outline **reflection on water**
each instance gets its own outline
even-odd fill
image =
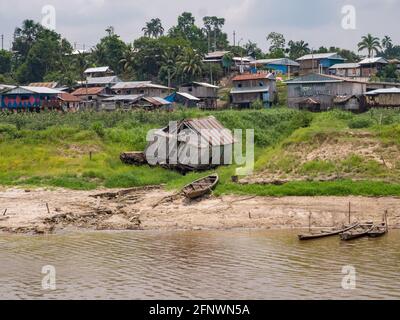
[[[295,233],[288,231],[246,231],[202,232],[149,232],[89,233],[36,237],[0,235],[0,299],[181,299],[341,299],[400,298],[399,274],[400,270],[400,231],[394,231],[382,239],[363,239],[353,242],[343,243],[337,238],[308,242],[299,242]],[[57,290],[49,292],[41,290],[42,277],[41,270],[44,265],[55,265],[57,272]],[[357,271],[357,289],[353,291],[342,290],[342,267],[346,265],[353,265]]]

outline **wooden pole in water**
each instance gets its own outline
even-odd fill
[[[311,224],[312,212],[310,212],[309,217],[309,231],[311,234]]]
[[[3,214],[3,216],[5,216],[7,212],[8,209],[6,208]]]
[[[386,225],[386,229],[388,232],[389,228],[388,221],[387,215],[388,217],[388,210],[385,210],[385,213],[384,217]]]
[[[49,215],[50,213],[50,211],[48,203],[46,203],[47,211]]]

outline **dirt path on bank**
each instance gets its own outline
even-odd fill
[[[312,227],[329,227],[342,224],[348,221],[348,206],[351,201],[352,220],[366,221],[380,221],[385,210],[389,210],[389,222],[392,227],[400,228],[400,199],[391,197],[381,198],[355,197],[286,197],[280,198],[241,196],[225,196],[218,198],[212,196],[191,202],[159,187],[151,187],[138,189],[122,190],[73,191],[64,189],[50,190],[41,189],[33,190],[9,189],[0,189],[0,231],[14,233],[29,233],[38,234],[80,229],[87,230],[189,230],[249,228],[308,228],[309,214],[312,213]]]

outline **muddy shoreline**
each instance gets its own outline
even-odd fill
[[[279,229],[308,228],[310,213],[313,228],[338,226],[348,222],[349,203],[351,203],[351,221],[381,221],[385,210],[389,211],[389,223],[392,228],[400,228],[400,198],[388,197],[379,198],[365,197],[284,197],[228,196],[216,197],[210,196],[197,201],[189,201],[160,187],[141,188],[117,190],[75,191],[62,189],[36,189],[32,190],[16,189],[0,189],[0,232],[7,233],[36,234],[48,234],[62,232],[105,230],[158,230],[162,231],[183,230],[218,230],[241,229]]]

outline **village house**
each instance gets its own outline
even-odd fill
[[[45,109],[56,109],[60,108],[60,102],[58,97],[62,92],[57,90],[45,87],[18,86],[3,90],[1,95],[1,106],[2,110],[21,111],[39,111]]]
[[[77,97],[81,99],[82,103],[81,104],[82,107],[88,109],[95,109],[95,110],[99,109],[102,100],[110,96],[107,92],[107,89],[103,87],[86,87],[88,88],[83,87],[85,88],[80,88],[71,93],[72,95]]]
[[[333,75],[350,78],[360,78],[361,76],[361,65],[358,63],[339,63],[341,64],[336,64],[329,68],[330,72],[329,73]]]
[[[55,89],[58,87],[58,82],[34,82],[36,83],[31,83],[30,82],[29,87],[44,87],[48,88]]]
[[[299,74],[300,64],[297,62],[287,58],[281,58],[279,59],[264,59],[252,61],[250,64],[252,68],[252,72],[257,72],[257,70],[261,68],[265,70],[273,71],[279,74],[287,75],[291,76],[295,76]]]
[[[345,78],[331,75],[313,74],[308,74],[286,82],[288,89],[288,106],[292,108],[301,109],[305,109],[313,111],[322,111],[331,109],[335,106],[346,110],[359,111],[361,112],[367,109],[365,102],[365,93],[378,89],[385,88],[392,86],[400,86],[400,84],[396,85],[392,83],[380,82],[371,82],[355,79]]]
[[[184,84],[179,87],[179,93],[187,93],[199,99],[200,99],[199,104],[201,108],[206,109],[217,109],[218,91],[219,87],[208,83],[198,82],[191,82],[193,83]]]
[[[365,93],[367,106],[370,108],[384,107],[385,108],[400,108],[400,89],[393,87],[394,88],[378,89]]]
[[[58,95],[58,99],[60,103],[60,107],[63,111],[68,112],[74,112],[79,111],[81,106],[82,106],[82,99],[69,93],[62,92],[64,93],[62,93]]]
[[[232,79],[233,87],[230,93],[231,95],[231,103],[239,107],[248,108],[250,107],[252,103],[258,100],[262,102],[265,107],[269,107],[277,101],[277,96],[276,79],[274,73],[257,73],[253,74],[244,74],[236,76]]]
[[[88,78],[85,82],[81,83],[82,88],[83,87],[103,87],[109,89],[107,92],[111,93],[111,89],[113,86],[122,81],[121,80],[120,78],[116,76],[108,76],[106,77],[100,77]]]
[[[159,97],[164,98],[172,93],[174,89],[172,88],[157,84],[154,84],[150,81],[134,81],[130,82],[121,82],[117,83],[111,88],[113,92],[118,95],[143,95],[149,97]]]
[[[213,52],[206,54],[203,60],[204,63],[209,63],[222,64],[223,58],[226,54],[230,53],[230,51],[216,51],[214,52]]]
[[[388,61],[385,59],[380,57],[377,57],[373,58],[367,58],[358,63],[361,65],[361,76],[366,78],[370,77],[375,76],[381,71],[382,71],[385,66],[388,65]]]
[[[308,54],[296,60],[300,65],[300,69],[299,74],[301,75],[305,75],[313,73],[329,74],[329,68],[336,64],[342,63],[346,60],[336,53],[316,53],[314,54]]]
[[[198,107],[199,102],[200,104],[200,99],[188,93],[184,92],[175,92],[165,98],[166,100],[176,104],[184,106],[189,108],[194,107]]]
[[[175,126],[169,126],[154,132],[145,151],[147,160],[150,165],[156,166],[156,165],[185,172],[203,170],[208,170],[219,166],[232,164],[233,154],[233,148],[235,141],[231,131],[227,129],[213,116],[200,119],[187,119],[177,122]]]
[[[101,67],[89,68],[84,71],[84,75],[88,78],[101,77],[109,77],[114,75],[114,72],[108,66],[105,66]]]
[[[132,109],[143,96],[144,95],[131,94],[133,95],[119,95],[103,98],[100,103],[99,109],[103,111],[114,111],[118,109],[126,109],[124,110]]]

